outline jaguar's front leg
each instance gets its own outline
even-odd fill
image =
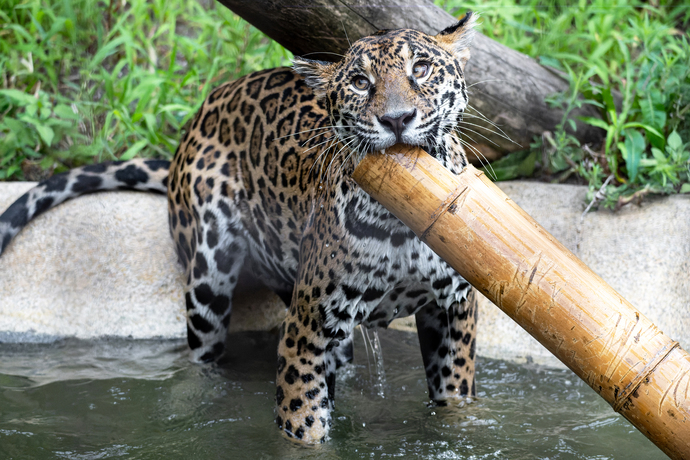
[[[278,358],[276,398],[278,416],[276,420],[287,436],[311,444],[323,442],[331,425],[331,411],[333,407],[336,362],[333,349],[337,342],[326,338],[320,324],[318,309],[308,307],[303,291],[299,291],[295,299],[281,328],[281,336],[278,351]]]
[[[334,307],[341,307],[347,310],[340,291],[341,273],[344,258],[349,252],[346,241],[339,232],[337,201],[333,199],[340,187],[338,180],[334,179],[330,186],[324,187],[315,198],[300,241],[299,265],[290,308],[281,329],[281,334],[278,350],[278,360],[276,386],[277,422],[286,436],[311,444],[324,442],[332,423],[331,414],[334,404],[336,363],[352,359],[347,349],[353,326],[353,321],[336,321],[331,312]],[[336,356],[335,349],[343,341],[343,352]]]

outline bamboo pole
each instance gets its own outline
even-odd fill
[[[548,349],[672,459],[690,459],[690,355],[668,337],[512,201],[482,173],[470,166],[456,177],[420,148],[395,146],[384,153],[369,154],[360,162],[353,175],[354,181],[413,230],[417,235],[473,285]]]

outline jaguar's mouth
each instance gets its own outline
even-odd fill
[[[370,153],[377,152],[377,151],[385,154],[388,151],[395,148],[396,146],[405,147],[416,147],[420,148],[430,155],[436,159],[440,159],[440,153],[438,149],[429,144],[421,143],[406,143],[393,143],[385,147],[381,148],[376,148],[370,149],[366,152],[362,152],[362,158]]]
[[[366,151],[361,152],[365,154],[377,151],[382,151],[390,148],[396,145],[401,145],[413,147],[419,147],[430,153],[432,143],[423,140],[413,139],[407,139],[404,137],[399,141],[394,138],[390,140],[376,144],[372,144]]]

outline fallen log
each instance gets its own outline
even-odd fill
[[[527,149],[535,136],[540,136],[546,131],[553,132],[562,119],[564,111],[549,107],[545,102],[545,97],[568,89],[568,83],[555,73],[529,57],[496,42],[478,33],[472,45],[472,55],[466,71],[471,103],[475,110],[470,110],[467,120],[482,127],[471,127],[476,133],[464,129],[463,133],[486,158],[492,161],[509,152]],[[224,5],[295,54],[315,59],[334,61],[347,50],[350,42],[381,29],[413,28],[433,35],[458,21],[428,0],[308,0],[300,2],[290,2],[274,0],[218,0]],[[603,130],[577,121],[576,137],[583,143],[598,143],[603,137]],[[599,117],[598,111],[593,107],[588,105],[572,112],[571,117],[584,116]],[[479,112],[491,122],[481,119]],[[501,129],[492,128],[491,123]]]
[[[352,177],[360,186],[406,224],[427,244],[473,285],[548,349],[672,459],[690,459],[690,355],[645,317],[513,202],[482,173],[469,165],[459,176],[453,175],[420,148],[395,146],[384,153],[369,154],[359,164]]]

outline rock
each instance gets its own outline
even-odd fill
[[[666,334],[679,342],[684,349],[690,350],[690,231],[690,195],[680,195],[646,199],[641,206],[629,205],[616,212],[602,210],[588,213],[581,224],[581,216],[585,206],[586,187],[548,184],[524,181],[498,183],[501,189],[557,239],[651,320]],[[563,366],[548,351],[489,301],[481,296],[479,313],[478,352],[482,356],[532,361]]]
[[[0,257],[0,341],[44,341],[52,337],[68,336],[86,339],[107,336],[142,338],[181,338],[186,336],[183,277],[168,230],[166,200],[164,196],[135,192],[107,192],[79,197],[58,206],[29,223]],[[255,297],[251,298],[240,292],[233,312],[232,331],[272,329],[280,323],[285,308],[280,299],[267,289],[245,283],[246,288],[254,292]],[[35,184],[31,183],[0,183],[0,209],[4,209]]]
[[[181,273],[167,228],[167,208],[164,196],[133,192],[108,192],[78,198],[45,213],[25,228],[0,258],[0,341],[44,341],[65,336],[92,338],[106,336],[180,338],[185,336],[185,316]],[[584,187],[518,181],[499,184],[503,190],[559,240],[683,347],[690,350],[690,195],[647,199],[641,206],[630,205],[616,213],[601,211],[590,213],[580,222],[586,191]],[[488,357],[535,361],[553,365],[559,363],[551,354],[485,298],[480,303],[478,354]],[[286,308],[278,297],[255,281],[255,277],[245,274],[240,283],[244,288],[234,299],[232,331],[274,329],[280,322]],[[0,209],[4,209],[34,184],[30,183],[0,183]],[[414,317],[395,322],[394,327],[414,331]]]

